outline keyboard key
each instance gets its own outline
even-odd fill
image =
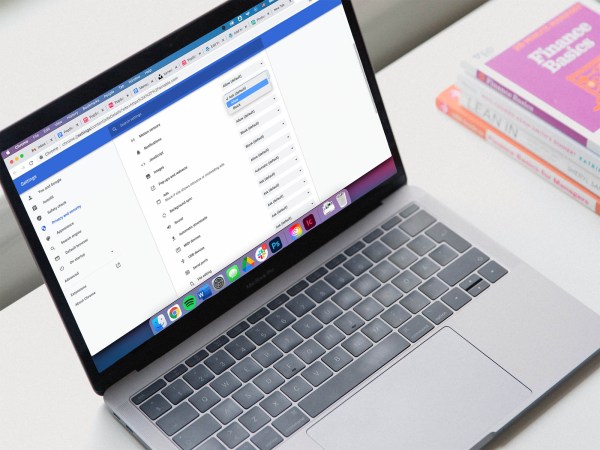
[[[217,437],[231,449],[235,447],[248,437],[249,437],[249,433],[245,430],[237,423],[232,423],[224,429],[217,434]]]
[[[316,302],[320,303],[335,293],[334,289],[322,280],[320,280],[313,284],[310,288],[306,289],[305,293]]]
[[[310,337],[324,326],[311,315],[307,315],[301,319],[295,324],[293,326],[294,330],[296,331],[306,339]]]
[[[249,324],[247,322],[243,321],[228,331],[227,334],[229,338],[233,339],[249,328]]]
[[[188,367],[192,367],[194,366],[203,360],[208,356],[208,352],[204,349],[199,351],[185,361],[185,362]]]
[[[302,317],[304,314],[312,309],[316,306],[314,302],[307,297],[307,296],[303,294],[299,294],[287,303],[286,307],[293,313],[298,317]]]
[[[190,450],[204,441],[222,427],[211,415],[204,415],[174,437],[173,440],[184,450]]]
[[[134,396],[132,398],[132,402],[137,405],[138,405],[149,398],[165,386],[166,386],[166,382],[160,378],[154,382],[146,388]]]
[[[394,305],[381,315],[381,318],[391,326],[391,327],[396,328],[409,319],[412,316],[401,306],[397,304]]]
[[[301,409],[311,417],[315,417],[337,401],[382,367],[389,362],[403,351],[409,347],[409,343],[398,334],[392,333],[375,347],[353,362],[337,374],[329,381],[302,399],[298,405]]]
[[[309,422],[309,418],[296,407],[292,407],[289,411],[285,412],[282,416],[277,419],[273,421],[273,425],[283,436],[288,437],[291,435],[307,423]]]
[[[405,293],[409,292],[421,283],[421,280],[413,273],[407,270],[392,280],[393,284],[400,289]]]
[[[389,230],[395,226],[401,221],[400,217],[396,216],[393,216],[381,226],[385,231]]]
[[[430,239],[423,235],[419,235],[406,245],[415,253],[420,256],[424,255],[431,250],[436,247],[436,244]]]
[[[327,269],[323,267],[321,267],[315,271],[306,277],[306,278],[309,282],[313,283],[327,273]]]
[[[248,317],[247,319],[250,324],[254,324],[269,314],[269,310],[267,308],[263,307]]]
[[[197,450],[226,450],[226,448],[221,442],[216,439],[216,437],[212,437],[206,441],[198,447],[197,446]]]
[[[173,404],[176,405],[193,393],[192,389],[182,379],[178,379],[160,392]]]
[[[261,345],[264,343],[276,334],[274,330],[270,326],[264,322],[260,322],[249,329],[245,334],[257,345]]]
[[[362,332],[373,341],[377,343],[378,342],[390,333],[392,329],[380,319],[376,318],[362,329]]]
[[[343,342],[342,345],[345,349],[355,357],[357,357],[373,346],[372,342],[367,339],[364,335],[360,333],[356,333]]]
[[[330,301],[326,301],[315,309],[313,313],[319,320],[325,324],[329,323],[337,317],[342,314],[342,310],[338,306],[334,304]]]
[[[415,236],[428,227],[436,221],[433,217],[426,212],[421,210],[398,226],[403,230],[411,236]]]
[[[340,370],[352,361],[352,357],[344,350],[340,347],[337,347],[323,357],[322,360],[327,366],[335,372]]]
[[[170,382],[177,378],[188,370],[186,366],[182,364],[180,364],[169,372],[164,376],[166,380]]]
[[[269,394],[275,389],[284,383],[284,379],[276,372],[271,368],[270,368],[254,379],[254,383],[266,394]]]
[[[152,420],[156,419],[172,408],[172,406],[159,393],[148,400],[140,406],[140,409]]]
[[[438,222],[425,233],[439,243],[445,242],[459,252],[462,253],[472,246],[469,243],[453,231],[451,230],[443,224]]]
[[[347,284],[352,281],[354,277],[346,270],[343,268],[339,267],[325,276],[325,280],[338,290],[342,288]]]
[[[478,275],[479,274],[473,273],[458,285],[464,290],[467,291],[473,286],[483,279]]]
[[[236,390],[241,386],[241,382],[231,373],[227,372],[218,377],[218,378],[209,384],[221,397],[226,397],[230,394]]]
[[[257,405],[240,417],[239,422],[246,427],[249,431],[253,433],[257,431],[269,422],[270,420],[269,416],[261,409]]]
[[[415,314],[428,305],[429,305],[430,301],[423,295],[417,291],[413,291],[399,302],[409,311],[413,314]]]
[[[260,406],[269,414],[273,417],[277,417],[284,411],[291,406],[291,401],[280,392],[276,391],[260,403]]]
[[[449,289],[448,287],[437,278],[432,278],[419,287],[419,290],[426,295],[432,300],[437,298]]]
[[[301,361],[293,354],[289,354],[281,360],[274,365],[274,368],[282,375],[287,379],[288,379],[297,374],[301,370],[305,368],[305,364]]]
[[[409,250],[405,248],[401,248],[401,249],[391,255],[388,259],[401,269],[404,269],[414,262],[418,259],[414,253]]]
[[[248,357],[236,364],[231,370],[241,381],[246,382],[253,378],[255,376],[263,370],[252,358]]]
[[[239,446],[238,446],[236,450],[256,450],[256,446],[255,448],[250,442],[247,441],[245,442]],[[198,450],[202,450],[201,448]]]
[[[332,270],[347,259],[343,254],[339,254],[324,265],[329,269]]]
[[[308,284],[305,280],[301,280],[301,281],[295,284],[295,285],[288,289],[287,294],[293,297],[294,296],[298,294],[305,289],[308,285]]]
[[[370,270],[370,273],[376,277],[381,283],[386,282],[399,273],[399,270],[388,261],[383,261],[377,265],[377,266]]]
[[[347,312],[335,321],[334,324],[347,335],[349,335],[358,330],[365,322],[358,315],[351,311]]]
[[[283,307],[281,307],[272,313],[265,319],[275,330],[280,331],[287,327],[297,319],[286,309]]]
[[[372,261],[377,263],[383,259],[390,254],[391,254],[391,250],[382,243],[378,241],[373,243],[366,248],[362,252]]]
[[[309,393],[313,388],[300,376],[296,376],[283,386],[282,385],[281,391],[289,397],[293,401],[297,401]]]
[[[475,297],[488,288],[490,285],[487,281],[483,280],[481,280],[481,281],[467,291],[471,296]]]
[[[302,376],[311,384],[316,387],[332,376],[332,371],[325,366],[321,361],[317,361],[309,367],[302,372]]]
[[[223,350],[220,350],[215,353],[206,359],[204,363],[217,375],[219,375],[230,367],[235,364],[235,360],[227,353]]]
[[[268,426],[251,438],[252,443],[253,443],[257,446],[259,450],[271,450],[284,440],[283,438],[276,433],[274,429]]]
[[[326,352],[319,344],[312,340],[307,341],[295,350],[294,353],[303,360],[306,364],[310,364]]]
[[[397,289],[393,286],[388,284],[384,286],[373,294],[373,297],[386,307],[389,306],[402,297],[402,293]]]
[[[353,288],[363,296],[367,296],[382,284],[369,274],[365,274],[358,278],[351,284],[352,288]]]
[[[424,257],[409,268],[423,279],[427,279],[439,270],[441,268],[437,264],[427,257]]]
[[[441,297],[441,300],[449,306],[456,311],[463,307],[467,303],[471,300],[471,297],[458,288],[453,288],[446,294]]]
[[[429,256],[440,265],[444,266],[453,260],[458,256],[458,253],[447,245],[443,244],[430,253]]]
[[[352,309],[361,316],[366,321],[370,320],[381,312],[384,308],[376,301],[369,297],[365,299]]]
[[[346,249],[344,253],[348,256],[351,256],[355,254],[363,248],[365,247],[365,244],[361,241],[357,242],[347,249]]]
[[[209,387],[204,387],[190,398],[189,400],[191,404],[202,413],[206,412],[212,407],[217,404],[220,400],[219,396]]]
[[[452,287],[490,259],[479,250],[475,248],[472,248],[462,255],[439,272],[438,277]]]
[[[399,213],[403,218],[407,218],[408,217],[420,208],[417,205],[413,204],[410,205],[404,209]]]
[[[484,266],[477,272],[484,278],[491,283],[494,283],[509,272],[506,269],[496,262],[495,261],[491,261]]]
[[[394,250],[399,248],[409,240],[408,236],[398,228],[394,228],[394,229],[385,234],[381,239],[381,241]]]
[[[229,423],[243,412],[239,405],[229,398],[228,397],[210,411],[224,426]]]
[[[423,336],[433,329],[433,325],[422,316],[415,316],[399,328],[400,333],[412,342],[415,342]]]
[[[315,335],[315,339],[324,347],[328,350],[332,348],[344,339],[344,336],[338,329],[331,325],[329,325],[324,329]]]
[[[208,344],[206,348],[209,352],[213,353],[214,352],[220,348],[228,342],[229,342],[229,338],[225,335],[223,335],[218,338],[209,344]]]
[[[200,415],[187,403],[184,403],[177,407],[159,419],[156,423],[168,436],[171,436]]]
[[[302,338],[294,331],[291,329],[286,329],[281,333],[274,337],[272,341],[282,352],[286,353],[292,350],[301,343],[303,342]]]
[[[232,398],[237,402],[245,409],[249,409],[251,407],[259,401],[264,398],[264,394],[255,386],[252,384],[248,384],[233,394]]]
[[[204,385],[216,377],[203,365],[198,365],[182,377],[196,390],[197,390],[204,386]]]
[[[279,359],[283,356],[282,352],[278,349],[271,343],[267,343],[251,354],[251,356],[257,361],[265,368],[269,366]]]
[[[443,321],[453,314],[451,310],[441,302],[437,301],[432,304],[423,311],[423,315],[424,315],[435,324],[438,325]]]
[[[267,304],[267,307],[272,311],[276,309],[285,303],[289,298],[289,296],[284,293],[282,293]]]
[[[373,266],[373,263],[366,258],[361,254],[357,254],[345,263],[344,262],[344,267],[350,271],[353,275],[358,276],[360,275]]]
[[[354,291],[350,288],[346,287],[332,297],[332,299],[337,305],[345,310],[349,309],[361,300],[361,297]]]
[[[363,239],[366,243],[370,243],[372,242],[383,234],[383,231],[379,229],[375,229],[365,236]]]
[[[257,348],[247,337],[242,335],[238,337],[231,342],[225,346],[225,350],[227,350],[235,359],[240,360]]]

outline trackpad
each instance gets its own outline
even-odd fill
[[[469,448],[476,444],[492,430],[495,424],[517,407],[530,395],[531,391],[450,328],[444,328],[415,351],[400,361],[315,425],[308,430],[308,434],[325,449],[410,448]]]

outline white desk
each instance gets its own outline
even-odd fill
[[[600,218],[537,178],[436,110],[434,104],[435,95],[454,81],[459,60],[485,44],[485,34],[535,15],[535,10],[549,1],[524,2],[516,0],[502,0],[486,5],[382,71],[378,77],[410,182],[427,190],[600,314]],[[0,313],[0,448],[137,448],[136,441],[113,419],[100,398],[91,389],[45,288],[41,287]],[[599,448],[600,437],[600,360],[596,359],[518,421],[491,446],[515,448]],[[526,9],[516,18],[514,11]]]

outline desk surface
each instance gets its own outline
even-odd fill
[[[478,49],[488,33],[535,15],[536,9],[550,0],[525,2],[514,0],[497,0],[484,6],[380,72],[378,79],[410,182],[425,189],[600,314],[600,278],[596,275],[600,264],[600,218],[524,169],[436,110],[434,100],[437,94],[454,81],[460,59]],[[47,292],[43,286],[0,313],[0,400],[0,448],[138,448],[135,440],[113,419],[100,398],[93,393]],[[491,446],[516,448],[597,448],[600,441],[600,372],[597,358],[519,420]]]

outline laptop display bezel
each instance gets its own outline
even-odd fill
[[[240,302],[354,223],[379,204],[388,195],[406,183],[407,179],[366,50],[351,2],[347,0],[341,0],[345,11],[374,101],[386,136],[397,173],[302,238],[302,245],[292,245],[283,249],[276,257],[270,258],[243,278],[209,300],[176,323],[138,347],[101,373],[97,369],[32,223],[29,218],[6,166],[1,163],[0,172],[0,182],[28,244],[40,269],[46,284],[94,390],[100,395],[111,385],[132,371],[140,369],[165,353]],[[6,149],[89,101],[190,43],[256,4],[256,0],[232,0],[221,5],[116,65],[0,132],[0,149]]]

